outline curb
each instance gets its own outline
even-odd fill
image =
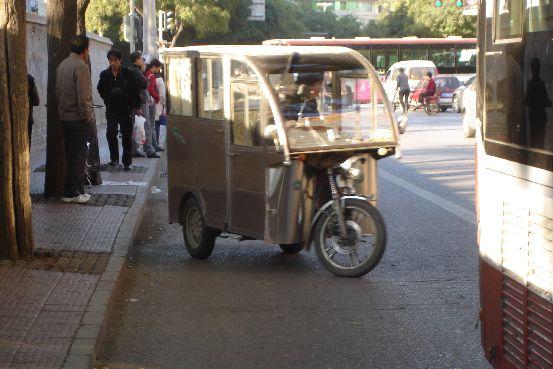
[[[150,187],[160,166],[161,160],[166,160],[166,155],[162,155],[155,165],[149,168],[144,176],[144,180],[148,185],[144,187],[138,187],[134,201],[121,224],[113,245],[113,249],[107,265],[98,282],[90,299],[85,313],[81,320],[80,324],[64,362],[62,369],[91,369],[95,363],[100,343],[106,333],[106,324],[122,274],[126,267],[128,253],[133,244],[149,200]]]

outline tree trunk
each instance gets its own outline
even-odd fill
[[[85,17],[87,8],[90,2],[90,0],[77,0],[77,7],[78,11],[77,16],[77,34],[86,34],[86,21]]]
[[[186,46],[191,44],[193,39],[195,35],[195,31],[194,27],[185,24],[181,22],[179,22],[177,30],[173,38],[171,43],[171,47],[181,47]]]
[[[29,107],[25,48],[20,46],[26,44],[26,17],[25,2],[18,0],[1,0],[0,5],[0,140],[2,144],[0,150],[0,258],[21,259],[31,259],[33,251],[32,220],[32,208],[29,194],[30,190],[28,132],[28,117]]]
[[[47,148],[45,182],[44,195],[48,197],[63,197],[66,164],[65,159],[63,131],[59,118],[55,93],[56,70],[59,65],[70,53],[70,46],[71,38],[76,35],[77,5],[77,0],[49,0],[47,4],[48,36],[48,76],[47,99]]]

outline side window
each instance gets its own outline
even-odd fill
[[[171,58],[168,63],[168,85],[170,104],[170,113],[175,115],[186,116],[193,116],[192,87],[192,59],[188,58]]]
[[[399,72],[399,68],[395,68],[392,73],[391,79],[392,81],[396,81],[397,80],[397,76]]]
[[[511,40],[517,40],[522,38],[523,31],[524,7],[524,1],[520,0],[495,0],[495,36],[494,38],[496,42],[507,42]]]
[[[224,109],[223,70],[222,59],[209,58],[211,59],[201,59],[198,78],[198,108],[200,117],[218,120],[224,120]]]
[[[265,127],[269,124],[273,124],[272,113],[267,100],[263,98],[257,77],[246,65],[240,62],[233,61],[231,65],[233,75],[231,84],[232,98],[232,111],[231,115],[232,133],[232,141],[234,145],[249,146],[263,146],[265,142],[263,134]]]

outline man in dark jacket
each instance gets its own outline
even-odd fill
[[[133,152],[135,157],[143,157],[147,155],[148,158],[159,158],[153,146],[153,136],[152,138],[153,131],[149,123],[149,105],[151,97],[148,92],[148,81],[144,74],[146,67],[145,61],[144,61],[140,52],[137,51],[130,54],[131,65],[128,67],[132,72],[135,79],[141,101],[141,112],[146,121],[144,125],[146,140],[143,147],[145,155],[138,150],[138,145],[134,144]]]
[[[116,50],[110,50],[107,54],[107,58],[110,66],[105,70],[101,72],[97,88],[99,93],[103,100],[106,107],[107,130],[106,136],[110,152],[110,161],[109,165],[116,166],[119,164],[119,148],[117,136],[119,128],[122,134],[122,143],[123,151],[122,160],[125,170],[129,170],[132,163],[132,142],[133,120],[134,115],[140,108],[141,102],[133,73],[128,69],[121,65],[122,54]]]
[[[32,128],[34,123],[33,114],[33,106],[39,106],[40,100],[34,78],[30,75],[29,73],[27,77],[28,81],[28,91],[29,105],[28,126],[28,130],[29,150],[31,149],[32,137]]]

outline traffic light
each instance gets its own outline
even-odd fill
[[[456,1],[455,5],[460,8],[461,7],[465,6],[464,5],[464,1],[462,0],[456,0]]]
[[[443,3],[441,0],[436,0],[435,2],[435,6],[438,7],[442,7]]]
[[[168,31],[170,31],[174,29],[175,23],[175,13],[171,11],[169,11],[165,13],[165,29]]]

